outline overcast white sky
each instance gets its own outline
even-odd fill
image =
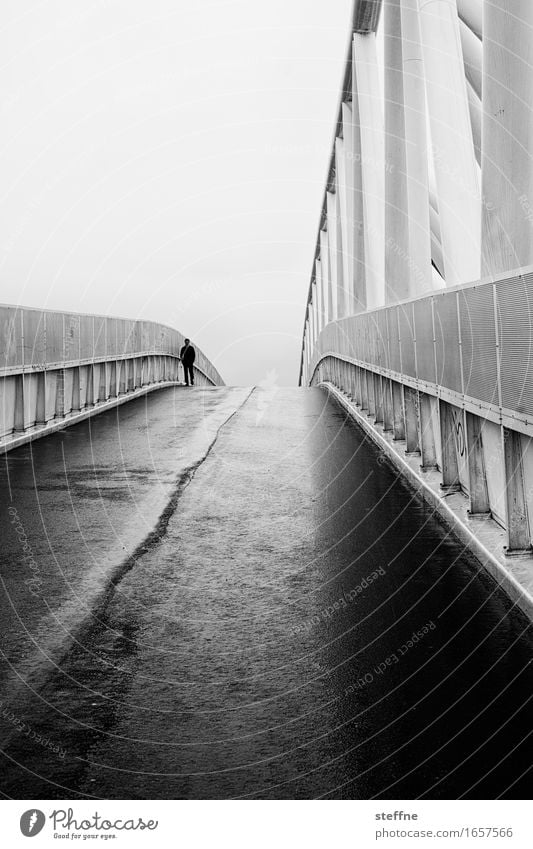
[[[3,133],[1,146],[0,255],[3,302],[151,319],[170,324],[188,335],[212,358],[228,384],[261,383],[274,368],[280,384],[296,383],[305,301],[347,41],[351,0],[230,0],[40,0],[36,2],[4,1],[0,51],[3,66],[0,83]]]

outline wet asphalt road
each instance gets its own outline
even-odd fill
[[[18,798],[491,798],[529,795],[531,758],[532,634],[529,624],[380,459],[374,447],[321,390],[167,389],[7,455],[2,464],[0,506],[2,533],[1,720],[3,795]]]

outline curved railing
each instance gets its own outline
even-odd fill
[[[0,336],[3,348],[0,363],[0,451],[4,451],[138,396],[173,383],[181,383],[181,370],[178,357],[185,337],[176,330],[154,322],[8,306],[0,306]],[[195,379],[198,385],[224,385],[219,373],[203,353],[196,346]]]
[[[504,279],[456,287],[328,323],[320,332],[302,378],[303,385],[334,385],[365,414],[364,418],[378,433],[387,434],[406,455],[419,455],[421,471],[435,470],[439,475],[443,494],[461,490],[469,500],[469,518],[491,517],[506,530],[506,556],[531,552],[533,523],[533,348],[529,304],[533,303],[533,267]]]

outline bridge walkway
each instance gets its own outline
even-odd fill
[[[3,794],[20,798],[396,798],[519,797],[528,785],[532,634],[529,623],[388,467],[373,445],[319,389],[194,389],[169,388],[6,455],[2,473],[0,514],[5,545],[2,578],[3,701],[1,715]]]

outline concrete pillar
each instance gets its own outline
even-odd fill
[[[345,152],[343,139],[337,138],[335,142],[336,184],[336,209],[338,224],[338,244],[340,251],[338,258],[338,267],[340,271],[337,282],[337,318],[342,318],[350,314],[351,300],[349,288],[349,269],[348,238],[348,218],[346,172]]]
[[[394,380],[391,383],[392,408],[393,416],[393,441],[402,441],[406,439],[405,418],[405,412],[402,385]]]
[[[331,287],[331,274],[329,254],[328,235],[327,230],[320,230],[320,251],[321,273],[321,282],[323,295],[323,299],[325,319],[325,324],[332,320],[331,303],[331,297],[330,293]]]
[[[405,424],[406,455],[420,455],[419,430],[418,401],[418,394],[416,390],[408,386],[403,386],[404,398]]]
[[[126,368],[125,361],[120,359],[117,363],[118,375],[118,395],[120,396],[125,394],[126,390],[126,373],[125,375]]]
[[[518,267],[533,264],[533,65],[533,2],[529,0],[500,0],[493,2],[483,3],[483,82],[482,179],[483,202],[482,257],[482,275],[496,277]]]
[[[317,315],[317,331],[319,334],[325,325],[324,305],[323,298],[322,280],[321,276],[320,259],[315,262],[316,299]]]
[[[451,407],[448,403],[441,400],[439,403],[439,410],[441,441],[442,465],[442,479],[441,488],[449,492],[461,490],[460,484],[456,444],[455,433],[455,426]]]
[[[366,307],[371,308],[381,306],[385,303],[384,282],[385,278],[384,255],[384,145],[382,96],[376,49],[376,37],[374,32],[354,34],[353,49],[353,95],[354,123],[358,120],[360,137],[365,267],[365,277]],[[356,218],[358,213],[356,204]]]
[[[468,464],[470,508],[468,513],[472,516],[481,516],[486,517],[491,515],[487,483],[482,437],[481,420],[479,416],[466,412],[466,432]]]
[[[478,169],[475,158],[461,45],[456,0],[419,0],[421,33],[423,47],[427,97],[431,130],[446,283],[450,286],[477,280],[480,275],[481,197]]]
[[[72,370],[72,390],[71,407],[72,413],[80,412],[81,408],[80,389],[80,366],[75,366]]]
[[[391,380],[384,377],[382,378],[383,392],[383,428],[385,432],[389,432],[393,431],[393,416],[392,395]]]
[[[383,411],[384,406],[383,399],[383,388],[382,377],[378,374],[374,374],[374,385],[375,407],[375,424],[383,423],[384,414]]]
[[[407,195],[409,256],[412,266],[409,278],[409,297],[432,290],[431,251],[428,169],[429,148],[427,134],[427,117],[425,79],[419,20],[418,0],[400,0],[401,13],[405,146],[406,184]]]
[[[109,396],[112,398],[117,396],[117,365],[116,361],[109,362],[109,372],[110,370],[109,379]]]
[[[328,250],[330,273],[328,300],[328,312],[329,320],[335,320],[338,316],[338,303],[337,303],[339,279],[339,273],[342,281],[342,257],[340,241],[340,222],[337,217],[338,204],[336,193],[327,191],[327,224]]]
[[[385,299],[387,303],[394,303],[409,297],[411,272],[409,264],[410,259],[405,120],[404,97],[402,28],[400,0],[388,0],[384,7],[384,55],[385,151],[385,236],[384,240],[385,260]],[[416,153],[421,159],[421,151]]]
[[[42,371],[37,374],[36,412],[35,423],[37,425],[42,425],[46,424],[46,372]]]
[[[435,435],[433,426],[432,407],[432,399],[424,393],[420,392],[419,397],[420,440],[421,458],[421,470],[426,471],[438,469],[436,445]]]
[[[327,322],[324,295],[324,291],[322,279],[321,263],[320,260],[316,260],[315,265],[316,292],[317,298],[317,307],[318,333],[323,329]]]
[[[527,502],[525,493],[522,448],[522,439],[521,434],[503,427],[504,454],[507,533],[508,542],[506,548],[506,553],[510,555],[528,551],[531,549],[531,538],[528,519]]]
[[[24,374],[18,374],[14,376],[15,384],[14,416],[13,423],[13,430],[15,433],[24,432],[25,428],[24,415]]]
[[[354,401],[355,405],[360,407],[361,403],[360,373],[360,370],[358,366],[354,366]]]
[[[107,396],[106,391],[107,391],[106,370],[106,364],[103,362],[98,364],[98,381],[99,379],[98,388],[98,401],[103,402],[107,400]]]
[[[360,370],[361,392],[361,411],[368,411],[369,409],[368,387],[367,378],[368,373],[366,369],[362,368]]]
[[[364,204],[363,195],[361,137],[358,101],[354,99],[351,107],[347,104],[343,104],[343,130],[345,145],[346,167],[346,176],[348,189],[349,237],[349,250],[351,257],[351,269],[352,313],[355,314],[366,310],[367,299],[366,294],[365,237],[364,228]],[[354,85],[353,97],[357,96],[357,89]]]
[[[85,407],[88,408],[94,406],[94,381],[93,368],[92,364],[85,366],[86,380],[86,388]],[[57,408],[57,400],[56,402],[56,410]]]
[[[356,376],[357,368],[352,364],[350,367],[350,396],[355,404],[357,397],[357,381]]]
[[[55,418],[63,418],[65,414],[65,374],[64,369],[60,369],[55,372],[56,383],[55,406]]]
[[[375,392],[374,375],[372,371],[365,370],[367,388],[367,392],[368,416],[374,418],[376,414],[376,401]]]

